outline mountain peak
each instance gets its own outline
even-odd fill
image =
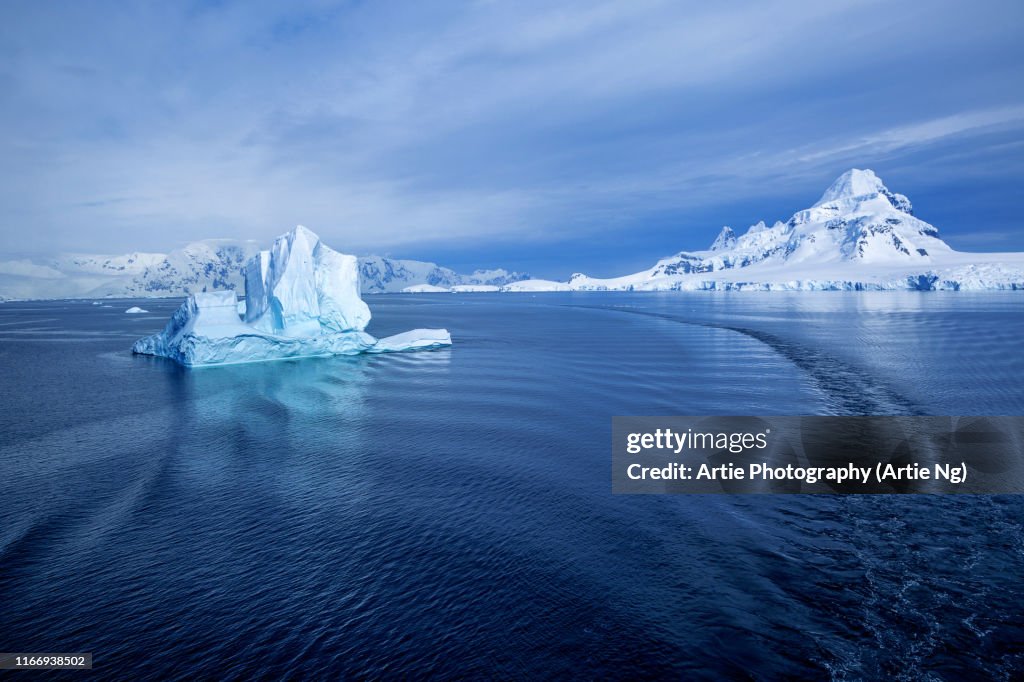
[[[737,241],[734,231],[728,226],[724,226],[718,236],[713,243],[710,248],[711,251],[717,251],[729,249],[735,246]]]
[[[839,200],[883,193],[888,191],[882,181],[872,170],[850,169],[837,178],[821,197],[816,205],[822,204]]]
[[[871,169],[850,169],[837,178],[814,206],[817,207],[838,202],[850,202],[882,196],[896,209],[909,215],[913,215],[913,208],[909,199],[904,195],[892,192],[887,188],[879,177]]]
[[[319,236],[311,230],[303,225],[300,224],[295,226],[295,228],[281,236],[286,239],[289,243],[294,242],[298,237],[312,244],[314,244],[320,241]]]

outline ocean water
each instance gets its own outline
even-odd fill
[[[783,678],[1020,679],[1024,665],[1024,496],[612,496],[610,476],[611,415],[639,414],[1024,414],[1024,297],[1019,294],[885,293],[426,295],[369,297],[377,336],[420,326],[450,328],[454,347],[420,354],[317,359],[193,370],[127,352],[135,338],[160,330],[178,301],[5,303],[0,312],[0,651],[93,652],[95,679],[315,679],[405,677],[779,679]],[[152,313],[126,316],[122,310],[138,303]]]

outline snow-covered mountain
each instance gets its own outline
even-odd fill
[[[192,293],[229,289],[242,290],[244,286],[243,268],[248,260],[259,252],[258,243],[249,241],[206,240],[192,243],[168,254],[152,253],[133,253],[119,256],[105,255],[69,254],[38,263],[27,260],[0,261],[0,299],[90,298],[101,297],[156,297],[183,296]],[[358,259],[362,293],[398,292],[413,285],[433,285],[446,288],[463,285],[486,285],[499,286],[529,278],[528,274],[495,270],[479,270],[467,275],[427,262],[371,256]]]
[[[195,292],[242,288],[243,283],[242,270],[249,258],[259,251],[256,242],[236,242],[225,240],[203,240],[174,251],[129,278],[112,281],[88,294],[92,296],[159,297],[182,295]]]
[[[363,293],[504,291],[521,292],[589,290],[849,290],[1024,289],[1024,253],[968,253],[955,251],[940,238],[937,228],[915,216],[912,204],[906,196],[890,191],[872,171],[853,169],[840,176],[814,205],[770,226],[760,221],[740,236],[725,226],[706,251],[684,251],[663,259],[647,270],[621,277],[604,279],[576,273],[566,282],[529,279],[528,275],[502,270],[480,270],[468,275],[431,263],[374,256],[359,258],[360,281]],[[169,254],[135,253],[119,256],[70,255],[44,262],[13,260],[0,262],[0,298],[38,298],[178,296],[196,292],[243,288],[243,264],[259,251],[254,243],[210,240],[190,244]]]
[[[651,269],[622,277],[601,279],[575,273],[567,283],[524,281],[506,289],[511,291],[572,290],[718,290],[751,289],[773,290],[988,289],[1024,289],[1024,253],[966,253],[954,251],[940,238],[937,228],[916,217],[908,197],[890,191],[872,171],[853,169],[840,176],[813,206],[769,227],[761,221],[739,236],[726,226],[706,251],[680,252],[657,262]]]
[[[203,240],[166,254],[154,253],[134,253],[123,255],[65,254],[36,265],[26,260],[0,262],[0,298],[27,299],[97,297],[156,297],[185,295],[189,293],[229,288],[242,288],[241,269],[247,260],[259,250],[255,243],[224,240]]]
[[[112,275],[140,274],[148,268],[156,265],[166,258],[166,254],[158,253],[150,253],[134,252],[129,254],[112,256],[106,255],[80,254],[67,254],[54,259],[49,265],[58,271],[66,273]]]
[[[362,291],[368,293],[400,292],[409,287],[427,285],[446,289],[462,285],[481,285],[500,286],[530,278],[527,274],[507,271],[503,269],[487,270],[477,270],[468,275],[459,274],[448,268],[441,267],[433,263],[410,260],[391,259],[377,256],[360,257],[359,263]]]

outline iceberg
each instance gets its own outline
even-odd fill
[[[321,242],[317,235],[301,225],[277,239],[270,250],[260,251],[247,262],[244,271],[245,300],[242,306],[233,291],[192,293],[171,318],[163,332],[136,341],[133,353],[166,357],[190,367],[266,361],[293,358],[428,350],[452,345],[450,335],[446,329],[417,329],[378,340],[364,330],[372,317],[369,308],[361,298],[357,257],[334,251]]]
[[[139,314],[148,313],[149,311],[137,306],[133,306],[128,309],[124,310],[126,314]]]
[[[448,287],[444,287],[428,284],[418,284],[405,287],[402,290],[403,293],[448,293],[452,290]]]

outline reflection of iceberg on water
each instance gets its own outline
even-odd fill
[[[133,347],[133,352],[170,358],[186,366],[229,364],[290,358],[424,350],[451,345],[450,335],[445,329],[417,329],[378,340],[364,331],[371,317],[370,310],[359,294],[359,275],[356,257],[339,253],[324,245],[312,231],[300,226],[276,240],[270,250],[261,252],[247,263],[245,271],[245,306],[240,306],[233,291],[192,294],[173,315],[163,332],[138,340]]]

